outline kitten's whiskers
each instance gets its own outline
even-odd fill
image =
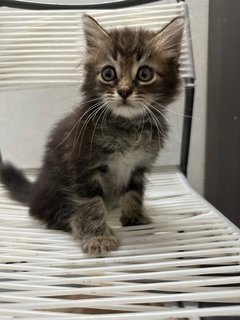
[[[73,150],[74,150],[80,138],[80,144],[78,150],[79,150],[79,154],[80,156],[81,148],[82,144],[84,135],[87,127],[89,123],[97,113],[101,110],[101,107],[100,108],[100,109],[99,109],[92,111],[90,115],[89,114],[86,120],[85,120],[83,125],[77,137],[76,144],[74,146]],[[97,107],[101,106],[102,103],[101,104],[101,101]]]
[[[74,125],[70,131],[64,139],[63,137],[63,139],[51,152],[55,151],[58,147],[64,143],[70,136],[76,127],[77,127],[81,120],[84,115],[88,112],[92,110],[93,107],[94,109],[95,105],[94,105],[90,107],[82,116]],[[95,99],[88,100],[81,104],[80,106],[89,102],[94,101],[92,100],[96,100],[99,98]]]
[[[161,127],[159,127],[159,122],[157,118],[154,113],[150,110],[149,109],[143,102],[142,105],[144,108],[147,114],[149,114],[150,118],[150,122],[152,122],[153,122],[157,130],[158,138],[159,146],[159,150],[161,146],[161,135],[162,137]],[[152,118],[152,121],[151,120]]]
[[[167,122],[169,122],[167,118],[165,118],[167,117],[163,115],[160,110],[156,109],[153,105],[147,102],[144,103],[148,104],[145,106],[152,108],[159,113],[162,117],[166,119]],[[150,111],[154,114],[155,117],[158,121],[159,125],[161,129],[162,134],[164,134],[164,128],[162,126],[161,122],[158,118],[154,113],[155,112]]]
[[[147,107],[143,104],[143,106],[148,116],[149,120],[151,124],[151,129],[152,127],[152,123],[154,123],[155,128],[156,126],[158,136],[158,140],[160,140],[159,130],[158,125],[155,120],[150,113]],[[152,138],[153,136],[153,130],[152,132]],[[160,146],[160,143],[159,144]]]
[[[142,128],[137,140],[136,143],[139,143],[141,140],[143,134],[145,121],[144,122],[145,114],[145,110],[141,105],[142,111],[143,109],[142,118]]]
[[[154,103],[162,108],[168,112],[170,112],[174,114],[184,118],[187,117],[185,118],[190,118],[198,120],[202,120],[202,118],[194,116],[195,117],[191,116],[190,116],[176,112],[177,111],[172,110],[169,108],[165,106],[160,103],[155,101],[155,100],[148,98],[150,97],[145,97],[145,99],[150,101],[150,102]]]
[[[163,117],[166,121],[168,124],[170,122],[166,115],[158,109],[152,104],[148,102],[145,102],[148,104],[146,105],[152,108],[157,112],[159,113],[161,117]]]
[[[105,106],[107,105],[107,102],[104,102],[101,107],[98,111],[102,111],[101,112],[98,117],[95,124],[91,139],[90,148],[90,159],[91,157],[92,149],[93,141],[98,122],[103,114],[104,114],[105,110]],[[94,114],[93,120],[94,120],[98,112]]]
[[[150,124],[151,132],[151,137],[149,145],[150,144],[151,146],[153,133],[152,128],[152,122],[150,117],[147,111],[146,107],[144,107],[144,105],[140,102],[141,107],[142,107],[146,114],[148,118]]]
[[[106,124],[107,118],[107,117],[110,112],[109,101],[108,104],[107,104],[105,109],[106,109],[104,114],[102,120],[101,126],[102,134],[106,142],[106,138],[104,132],[104,128],[108,127],[107,126],[107,122]]]
[[[75,148],[79,138],[79,136],[81,133],[82,127],[79,134],[77,136],[78,131],[81,121],[85,115],[89,112],[91,112],[89,116],[88,114],[88,117],[93,113],[95,112],[93,111],[97,111],[93,109],[96,109],[100,104],[101,106],[102,101],[98,102],[92,106],[87,110],[84,113],[81,117],[78,122],[78,127],[76,129],[75,137],[74,141],[73,152]],[[84,128],[85,122],[86,122],[88,118],[87,119],[84,121],[83,126]]]
[[[151,104],[148,104],[149,107],[151,107],[157,112],[165,119],[167,123],[170,123],[169,119],[165,116],[167,115],[162,114],[164,113],[162,112]],[[171,129],[178,141],[181,142],[181,138],[176,132],[173,128],[172,126]]]

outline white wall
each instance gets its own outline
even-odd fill
[[[4,159],[9,160],[20,167],[27,168],[34,168],[40,166],[46,140],[50,130],[54,124],[68,112],[73,107],[77,106],[79,102],[79,87],[55,87],[10,91],[0,93],[0,144]]]
[[[209,0],[186,0],[189,6],[190,20],[191,24],[193,48],[195,61],[196,75],[196,86],[192,133],[191,139],[188,177],[191,185],[201,194],[203,194],[204,184],[204,173],[205,151],[206,125],[207,77],[207,59],[208,37],[208,18]]]

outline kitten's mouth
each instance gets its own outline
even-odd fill
[[[125,100],[121,101],[118,105],[119,107],[123,106],[126,107],[124,106],[129,107],[133,107],[133,106],[129,101]]]
[[[116,103],[112,105],[112,112],[113,112],[115,116],[119,116],[130,119],[138,117],[144,114],[144,110],[139,106],[137,102],[133,101],[130,101],[126,99],[119,99],[119,100],[115,102]]]

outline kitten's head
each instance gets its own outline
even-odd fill
[[[87,47],[85,68],[86,72],[86,76],[83,86],[83,90],[88,98],[97,98],[110,110],[113,115],[131,119],[137,117],[142,117],[151,109],[151,105],[155,105],[155,108],[170,102],[176,94],[179,82],[178,72],[179,60],[183,30],[184,22],[183,18],[176,18],[161,30],[155,32],[150,30],[129,28],[106,30],[101,27],[92,17],[85,15],[83,18],[83,24]]]

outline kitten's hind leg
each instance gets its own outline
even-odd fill
[[[111,228],[107,224],[105,220],[106,212],[106,208],[104,204],[103,199],[99,196],[91,198],[80,198],[74,201],[77,208],[77,210],[72,216],[69,221],[72,233],[75,239],[80,240],[80,246],[84,253],[95,256],[102,255],[107,252],[117,249],[119,245],[119,241],[114,234]]]
[[[123,226],[143,225],[151,223],[151,219],[146,215],[143,205],[144,183],[144,169],[140,168],[134,172],[131,179],[126,192],[123,198],[122,205],[122,214],[120,219]]]

